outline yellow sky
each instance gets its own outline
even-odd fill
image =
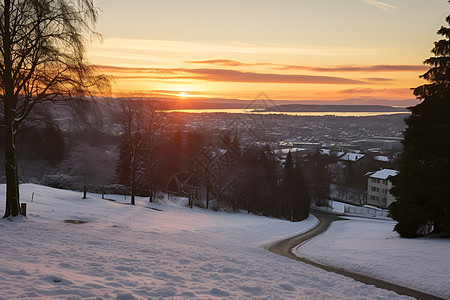
[[[100,67],[102,71],[115,77],[113,89],[114,93],[135,92],[145,95],[152,94],[214,98],[253,99],[261,90],[276,100],[407,99],[413,98],[410,88],[424,83],[417,77],[427,69],[420,64],[423,60],[431,55],[429,51],[438,37],[435,33],[444,22],[450,7],[445,0],[393,0],[389,1],[361,0],[322,0],[318,1],[290,0],[192,0],[139,1],[97,0],[94,4],[101,9],[97,31],[104,34],[104,43],[93,43],[88,52],[89,60]]]

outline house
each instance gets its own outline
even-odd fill
[[[390,178],[396,176],[398,173],[398,171],[390,169],[380,169],[382,170],[365,173],[368,178],[367,193],[367,204],[372,205],[383,208],[387,208],[392,202],[396,201],[395,197],[390,194],[390,189],[392,188],[392,184]]]
[[[338,155],[339,161],[350,162],[357,162],[363,158],[364,158],[365,155],[360,153],[350,153],[352,152],[345,153],[339,152]]]

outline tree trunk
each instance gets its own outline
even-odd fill
[[[7,189],[6,196],[6,207],[4,217],[16,216],[20,213],[19,192],[16,151],[15,146],[15,138],[17,129],[14,120],[14,114],[17,104],[17,98],[14,94],[14,87],[12,77],[11,41],[10,30],[10,0],[4,0],[4,24],[3,45],[4,71],[2,80],[4,85],[4,109],[6,130],[5,151],[5,165]]]
[[[131,176],[132,177],[131,180],[130,185],[131,201],[131,205],[135,205],[135,192],[136,194],[135,187],[136,189],[135,185],[135,181],[134,170]]]
[[[206,209],[210,208],[209,207],[210,193],[209,189],[210,185],[209,183],[209,179],[207,180],[206,193]]]
[[[15,146],[15,136],[13,122],[11,116],[6,116],[6,130],[5,153],[5,159],[6,181],[7,186],[6,197],[6,206],[5,211],[4,218],[11,216],[17,216],[20,212],[19,193],[19,189],[17,167],[16,155]]]

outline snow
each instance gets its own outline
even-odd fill
[[[161,204],[149,204],[146,199],[138,198],[136,207],[101,199],[99,195],[90,194],[88,199],[81,199],[81,193],[61,190],[24,183],[21,187],[22,202],[27,203],[28,218],[11,221],[0,219],[0,299],[124,299],[184,299],[188,298],[201,299],[350,299],[409,299],[392,292],[357,282],[352,279],[276,255],[267,250],[268,245],[280,239],[303,232],[315,226],[317,220],[313,217],[297,223],[240,213],[233,214],[181,207],[182,199]],[[84,224],[65,223],[64,220],[83,220]],[[0,189],[0,198],[4,199],[4,184]],[[123,201],[129,201],[121,196],[116,196]]]
[[[391,177],[398,175],[399,172],[397,170],[387,169],[381,169],[381,170],[374,172],[370,172],[365,175],[368,175],[372,178],[381,179],[385,180]]]
[[[365,156],[364,154],[352,153],[346,153],[339,157],[339,160],[344,161],[352,161],[354,162],[359,160]]]
[[[292,251],[298,256],[305,257],[324,264],[338,267],[423,291],[450,300],[450,240],[434,238],[404,239],[392,230],[396,222],[346,217],[350,220],[333,222],[326,232],[302,245]]]
[[[320,154],[322,155],[326,155],[330,156],[331,154],[331,150],[329,149],[320,149]]]
[[[387,216],[388,214],[388,210],[382,209],[374,206],[366,205],[362,206],[352,205],[347,203],[339,202],[341,201],[328,200],[328,205],[330,206],[324,207],[313,207],[317,210],[325,211],[331,213],[348,216],[355,216],[360,217],[380,219],[387,220],[393,220]]]
[[[306,151],[308,149],[304,148],[299,148],[293,147],[295,148],[279,149],[273,150],[273,153],[276,155],[287,155],[289,153],[293,153]]]
[[[374,156],[374,158],[376,161],[385,162],[389,162],[390,160],[390,158],[386,156]]]

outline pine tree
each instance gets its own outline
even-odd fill
[[[295,177],[295,186],[296,184],[295,197],[296,199],[294,203],[293,210],[293,221],[300,221],[307,218],[310,212],[310,206],[311,200],[309,194],[308,188],[306,184],[302,168],[300,163],[296,163],[294,171]]]
[[[292,221],[299,221],[307,218],[309,214],[310,200],[307,188],[299,162],[294,164],[290,151],[286,158],[285,166],[284,170],[285,174],[282,187],[283,191],[284,205],[284,209],[281,210],[284,212],[284,217],[289,219]]]
[[[404,148],[401,157],[399,173],[393,180],[394,186],[390,192],[398,199],[389,208],[391,217],[399,223],[394,228],[402,237],[415,237],[433,232],[450,235],[450,27],[442,27],[437,33],[445,38],[436,42],[431,52],[435,55],[423,62],[431,67],[426,73],[420,76],[430,83],[414,88],[414,96],[423,101],[415,107],[410,108],[412,114],[405,121],[408,126],[404,134],[403,144]],[[445,19],[450,26],[450,15]]]

